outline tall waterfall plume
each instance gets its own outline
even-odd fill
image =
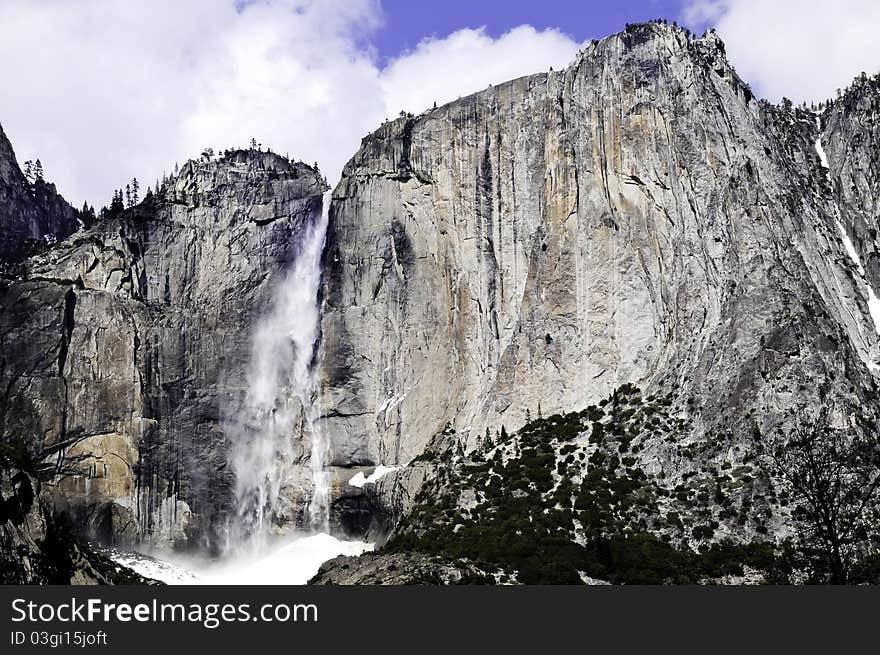
[[[313,365],[319,334],[318,292],[321,278],[321,260],[328,219],[330,192],[323,197],[323,210],[304,231],[292,266],[275,289],[270,310],[257,324],[253,340],[248,377],[248,389],[243,414],[236,418],[237,428],[232,430],[231,462],[236,474],[236,510],[229,533],[230,546],[259,547],[279,524],[291,522],[290,510],[284,496],[285,487],[297,478],[298,460],[295,444],[300,433],[309,434],[311,444],[310,465],[312,492],[309,502],[309,527],[314,531],[327,532],[329,520],[329,476],[326,470],[328,446],[320,427],[316,374]]]

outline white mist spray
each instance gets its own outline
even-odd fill
[[[313,361],[319,330],[318,292],[321,278],[321,257],[327,228],[330,192],[324,195],[322,215],[305,229],[293,266],[275,290],[270,311],[260,321],[255,332],[248,378],[248,391],[243,415],[237,418],[239,427],[233,430],[231,461],[235,471],[237,511],[230,532],[230,546],[258,549],[277,525],[291,521],[282,491],[295,476],[294,442],[302,431],[311,437],[311,475],[313,490],[309,505],[310,528],[315,531],[327,531],[329,520],[329,475],[326,469],[329,447],[318,424],[317,383]]]

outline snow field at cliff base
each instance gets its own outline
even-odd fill
[[[123,551],[111,551],[111,556],[116,562],[133,570],[145,577],[171,585],[191,584],[272,585],[304,585],[315,575],[323,562],[341,555],[356,556],[373,549],[373,544],[360,541],[344,541],[325,533],[308,535],[292,535],[278,540],[268,547],[249,556],[238,556],[233,559],[211,562],[204,559],[162,554],[149,555]]]

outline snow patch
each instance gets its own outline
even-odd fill
[[[817,113],[815,117],[817,129],[817,138],[815,142],[815,149],[820,159],[820,163],[825,170],[829,171],[830,168],[827,156],[821,141],[821,122],[820,115]],[[830,173],[826,173],[826,175],[830,182]]]
[[[114,561],[128,568],[145,577],[171,585],[188,584],[198,584],[198,578],[189,571],[173,563],[132,551],[121,551],[117,549],[109,549],[106,554]]]
[[[374,549],[374,544],[360,541],[342,541],[324,532],[308,536],[297,536],[283,540],[275,546],[251,556],[239,556],[234,559],[213,562],[171,554],[167,554],[168,560],[130,552],[114,551],[109,554],[113,560],[134,570],[144,576],[164,582],[170,585],[190,584],[275,585],[303,585],[316,574],[323,563],[340,555],[357,556]]]
[[[859,276],[863,279],[867,294],[869,312],[877,334],[880,335],[880,301],[871,286],[865,278],[865,270],[858,253],[839,218],[835,222],[840,232],[844,247],[850,259],[857,268]],[[815,147],[822,166],[825,170],[827,179],[831,183],[829,162],[821,140],[821,122],[820,117],[817,113],[816,122],[818,132]],[[880,365],[873,362],[867,362],[868,369],[873,372],[880,372]]]
[[[880,335],[880,301],[871,286],[866,284],[868,295],[868,303],[869,311],[875,325],[875,329],[878,335]]]
[[[857,252],[851,240],[848,236],[842,223],[838,219],[836,223],[841,233],[844,246],[851,260],[856,266],[860,276],[864,276],[865,272]]]
[[[397,466],[388,467],[380,464],[368,477],[364,476],[363,472],[359,472],[352,477],[348,482],[349,485],[356,487],[361,488],[367,484],[373,484],[379,480],[382,477],[394,471],[398,470],[403,467]]]
[[[869,283],[865,280],[864,284],[868,298],[868,306],[870,315],[874,324],[876,333],[880,336],[880,301]],[[838,220],[837,225],[841,233],[844,246],[852,262],[856,265],[859,275],[864,279],[865,271],[857,252],[851,240],[848,236],[841,222]],[[880,369],[877,365],[868,365],[873,370]]]
[[[590,586],[609,586],[611,583],[607,581],[594,578],[590,577],[584,572],[578,570],[578,574],[584,584]]]
[[[403,394],[394,396],[390,398],[386,398],[380,407],[377,413],[388,412],[401,403],[405,398],[407,394],[403,392]]]

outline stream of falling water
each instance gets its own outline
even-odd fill
[[[121,551],[110,553],[114,560],[147,576],[172,584],[304,584],[316,573],[321,563],[338,555],[358,555],[373,548],[372,544],[361,541],[342,541],[329,534],[330,477],[327,469],[329,445],[321,426],[316,373],[314,363],[319,334],[320,309],[318,303],[322,254],[328,221],[330,193],[324,195],[322,213],[311,216],[298,245],[292,266],[274,290],[269,311],[259,321],[254,332],[244,407],[224,425],[231,442],[229,461],[236,474],[235,509],[228,526],[225,548],[226,557],[216,561],[165,552],[142,553]],[[300,490],[310,486],[305,531],[293,530],[302,501],[296,498]],[[300,450],[301,435],[309,436],[310,452]],[[306,456],[311,463],[307,471],[300,465]]]
[[[323,197],[323,210],[305,229],[292,267],[274,291],[270,310],[257,325],[252,347],[246,403],[233,434],[231,461],[236,474],[236,513],[229,531],[227,548],[260,549],[279,524],[290,524],[294,520],[284,487],[297,477],[295,443],[299,432],[309,434],[311,446],[310,461],[312,492],[308,505],[309,528],[314,532],[327,532],[329,520],[329,474],[326,469],[328,445],[320,426],[316,375],[313,364],[319,329],[318,291],[321,278],[321,260],[328,219],[330,192]]]

